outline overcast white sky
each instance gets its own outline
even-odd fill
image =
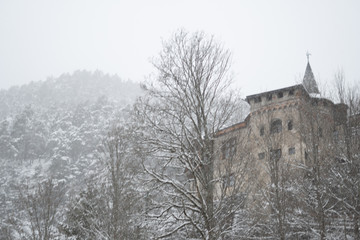
[[[294,84],[303,75],[306,65],[306,50],[312,54],[310,60],[315,76],[322,81],[331,81],[333,74],[339,67],[343,68],[347,79],[351,81],[360,81],[360,1],[356,0],[247,0],[133,0],[129,1],[93,0],[0,0],[0,89],[6,89],[13,85],[20,85],[33,81],[44,80],[49,76],[56,77],[65,72],[72,72],[78,69],[94,70],[99,69],[106,73],[117,74],[122,78],[141,81],[154,70],[148,60],[157,55],[161,47],[161,39],[166,39],[180,27],[191,31],[201,30],[214,36],[233,52],[233,69],[236,86],[240,88],[243,96]]]

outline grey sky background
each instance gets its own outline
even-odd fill
[[[166,39],[180,27],[190,31],[201,30],[215,37],[231,50],[233,55],[233,67],[235,86],[241,88],[242,96],[291,85],[302,78],[306,65],[306,51],[311,52],[310,62],[316,78],[322,82],[330,82],[335,72],[342,67],[348,81],[360,81],[360,0],[247,0],[183,0],[179,1],[165,0],[97,1],[85,0],[0,0],[0,89],[6,89],[14,85],[19,85],[35,81],[44,80],[50,76],[56,77],[65,72],[70,73],[80,68],[93,71],[97,69],[110,74],[118,74],[123,80],[143,81],[145,77],[154,71],[149,60],[160,52],[162,39]]]

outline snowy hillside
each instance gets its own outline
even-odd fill
[[[24,222],[22,218],[26,212],[18,211],[24,209],[23,205],[30,204],[29,199],[32,194],[38,194],[37,190],[51,186],[54,191],[61,186],[63,193],[61,200],[58,204],[58,212],[64,211],[73,193],[86,188],[89,177],[100,171],[98,148],[111,128],[121,122],[126,122],[129,115],[129,110],[137,97],[141,95],[140,85],[129,81],[123,81],[117,76],[112,76],[99,72],[77,71],[72,74],[64,74],[57,78],[50,78],[45,81],[33,83],[0,91],[0,217],[0,239],[10,239],[16,235],[18,239],[28,237],[26,229],[32,224],[31,218]],[[19,228],[14,236],[14,231],[9,231],[15,227]]]
[[[71,108],[77,105],[85,103],[88,101],[93,103],[99,98],[106,96],[109,101],[124,104],[133,102],[135,98],[141,94],[140,85],[129,81],[124,81],[116,75],[111,75],[105,74],[100,71],[91,72],[83,70],[83,71],[78,70],[71,74],[63,74],[57,78],[51,77],[44,81],[34,82],[21,86],[14,86],[7,90],[0,90],[0,121],[8,115],[22,110],[27,105],[32,105],[36,108],[43,108],[47,109],[52,107]]]

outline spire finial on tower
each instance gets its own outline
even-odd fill
[[[317,84],[315,80],[314,75],[311,68],[309,61],[309,58],[311,54],[307,51],[306,55],[308,60],[307,65],[305,72],[305,74],[303,80],[303,86],[304,86],[308,93],[314,93],[319,94],[319,92]]]
[[[309,58],[311,54],[310,52],[309,54],[309,51],[306,52],[307,60],[309,63]]]

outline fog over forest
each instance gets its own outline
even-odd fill
[[[30,227],[31,219],[25,218],[26,212],[19,211],[22,197],[26,197],[30,201],[29,197],[38,186],[44,187],[41,191],[49,191],[50,182],[58,195],[56,201],[56,221],[58,223],[58,216],[66,214],[69,202],[80,193],[85,190],[95,176],[99,178],[102,167],[99,161],[99,147],[111,128],[128,121],[130,111],[137,97],[143,94],[138,83],[123,80],[115,75],[109,75],[99,71],[92,72],[83,70],[70,73],[66,73],[56,78],[52,77],[43,81],[35,82],[20,86],[14,86],[7,90],[0,90],[0,151],[1,171],[0,175],[1,187],[0,195],[1,235],[0,239],[19,239],[31,237],[26,231]],[[39,202],[38,208],[45,208],[45,202]],[[9,229],[18,231],[14,236]],[[48,223],[55,228],[54,220]],[[28,201],[23,204],[33,204]],[[48,236],[56,236],[52,234]]]
[[[333,88],[318,88],[310,63],[309,55],[303,82],[288,87],[255,94],[243,99],[233,82],[231,51],[211,35],[201,32],[190,32],[180,29],[163,43],[161,52],[152,59],[154,74],[141,84],[99,71],[79,70],[0,91],[0,240],[21,239],[45,240],[52,239],[199,239],[207,240],[228,239],[359,239],[360,209],[360,87],[358,83],[348,84],[343,71],[338,71],[334,77]]]

